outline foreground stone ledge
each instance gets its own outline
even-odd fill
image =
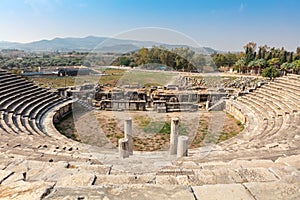
[[[246,187],[251,193],[255,198],[255,199],[272,200],[276,199],[277,200],[281,199],[284,200],[293,200],[300,199],[300,182],[289,184],[291,183],[275,182],[267,182],[263,183],[257,182],[253,182],[249,183],[243,183]]]
[[[137,200],[174,200],[194,200],[193,194],[189,187],[185,186],[178,186],[164,185],[160,186],[154,185],[125,185],[121,186],[103,186],[81,187],[65,188],[61,187],[55,188],[51,194],[44,199],[93,199],[118,200],[122,199],[126,200],[128,199]]]
[[[242,200],[240,199],[247,200],[255,200],[255,198],[240,184],[217,184],[219,185],[214,185],[194,186],[192,188],[197,198],[197,199],[214,200]]]
[[[41,199],[45,196],[46,196],[49,191],[54,187],[55,183],[45,182],[40,181],[36,182],[31,182],[17,181],[19,182],[15,182],[8,185],[2,186],[0,188],[0,199],[3,200],[7,199],[7,200],[11,199],[18,200],[33,199],[31,200],[37,199]]]

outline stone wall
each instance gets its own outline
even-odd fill
[[[55,109],[55,114],[53,116],[53,123],[57,123],[64,117],[68,114],[72,112],[72,103],[67,103],[69,104],[64,104]]]
[[[238,108],[232,101],[228,100],[226,102],[225,111],[232,115],[233,116],[243,124],[247,123],[246,122],[246,118],[242,111],[241,112],[241,108]]]

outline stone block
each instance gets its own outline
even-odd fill
[[[193,186],[192,188],[197,199],[214,200],[223,200],[227,199],[234,200],[255,200],[251,194],[240,184],[216,184],[218,185],[213,185]]]

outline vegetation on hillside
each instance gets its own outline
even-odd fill
[[[154,46],[150,48],[143,47],[137,51],[122,54],[106,53],[107,54],[80,52],[72,52],[62,53],[58,52],[38,53],[31,53],[15,50],[2,50],[0,53],[0,67],[4,69],[8,69],[13,71],[20,72],[20,70],[38,71],[39,67],[48,67],[73,66],[84,65],[88,67],[105,66],[109,65],[137,67],[138,66],[150,66],[155,69],[162,69],[166,70],[166,68],[179,71],[200,72],[221,70],[228,70],[229,67],[234,68],[237,72],[242,73],[260,74],[268,69],[275,69],[279,74],[284,75],[288,73],[294,73],[298,74],[300,71],[300,47],[297,48],[295,52],[288,51],[283,48],[268,47],[267,45],[257,47],[257,43],[250,42],[244,46],[244,52],[215,53],[211,55],[203,53],[197,53],[193,50],[187,47],[183,47],[170,49],[160,46]],[[263,73],[265,75],[271,73]]]

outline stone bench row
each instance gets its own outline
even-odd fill
[[[236,146],[239,149],[241,145],[246,147],[244,148],[257,148],[259,145],[256,144],[257,139],[260,138],[262,139],[262,144],[268,143],[268,138],[273,136],[277,134],[280,130],[284,130],[288,128],[287,124],[293,123],[291,122],[288,123],[289,119],[284,121],[283,117],[276,117],[276,118],[271,115],[268,116],[268,112],[265,111],[264,106],[260,106],[258,102],[254,103],[250,98],[242,97],[237,100],[236,103],[241,103],[241,108],[248,108],[246,109],[241,109],[242,112],[246,113],[247,120],[252,120],[252,122],[248,123],[244,131],[234,138],[228,141],[223,142],[223,145],[228,146],[225,148],[231,147],[235,148]],[[248,118],[252,116],[255,116],[251,118]]]
[[[28,114],[28,116],[20,114],[10,113],[4,112],[3,114],[4,118],[4,122],[8,125],[5,127],[10,127],[11,131],[19,134],[20,133],[37,134],[41,134],[45,133],[43,130],[42,120],[44,116],[47,112],[49,110],[58,104],[62,103],[64,101],[56,97],[55,98],[51,100],[47,99],[47,102],[45,101],[38,104],[34,107],[29,108],[31,109],[29,116]]]
[[[280,77],[278,78],[277,78],[273,81],[278,82],[276,81],[280,82],[284,82],[290,85],[294,85],[294,86],[298,84],[300,81],[299,79],[297,79],[290,77]]]
[[[300,94],[296,93],[292,90],[290,90],[286,88],[273,84],[269,84],[271,85],[265,85],[261,87],[263,88],[267,88],[274,91],[276,93],[280,91],[280,93],[284,94],[284,96],[289,97],[287,98],[298,99],[300,96]]]
[[[10,95],[3,97],[4,95],[1,97],[3,98],[0,102],[0,109],[4,111],[10,110],[9,108],[13,107],[18,105],[19,102],[29,99],[33,100],[36,96],[37,99],[39,96],[43,96],[46,95],[46,92],[42,90],[34,91],[30,90],[30,91],[24,93],[22,92],[18,94],[12,95]],[[48,94],[50,94],[49,92]]]
[[[24,133],[31,134],[42,134],[43,130],[43,124],[42,126],[43,117],[48,111],[50,109],[54,106],[65,101],[55,94],[49,92],[45,89],[39,88],[31,83],[20,77],[10,74],[0,73],[0,77],[2,77],[0,84],[0,108],[1,122],[0,127],[2,131],[13,134],[20,134]]]
[[[30,88],[36,87],[38,87],[32,84],[34,83],[28,82],[20,82],[20,83],[9,85],[5,87],[0,88],[0,94],[1,96],[9,92],[14,91],[24,91]]]
[[[271,98],[275,98],[276,100],[286,104],[289,108],[291,110],[294,112],[294,110],[298,111],[299,110],[300,112],[300,104],[299,106],[298,101],[299,97],[298,96],[280,89],[274,88],[274,87],[270,85],[269,87],[264,87],[264,86],[258,89],[257,91],[261,91],[265,92],[267,96],[271,96]]]
[[[281,81],[277,80],[279,81],[270,82],[271,86],[273,84],[282,88],[286,89],[299,95],[300,95],[300,89],[298,83],[297,85],[295,84],[292,85],[284,81]]]
[[[291,141],[295,141],[297,137],[294,132],[299,129],[298,121],[299,124],[299,117],[297,113],[299,105],[299,95],[298,90],[294,90],[298,82],[293,80],[294,86],[284,87],[283,83],[274,83],[266,85],[245,96],[237,98],[237,102],[243,103],[241,107],[247,107],[250,109],[241,109],[248,118],[252,115],[258,117],[258,121],[255,125],[259,128],[253,129],[246,127],[247,133],[236,137],[231,140],[230,144],[241,144],[239,139],[243,138],[242,135],[247,135],[248,143],[242,143],[247,148],[266,148],[263,146],[270,143],[273,141],[278,141],[280,145],[289,146],[287,137]],[[253,114],[245,114],[250,111]],[[229,142],[224,142],[224,144],[228,144]]]
[[[268,127],[260,135],[264,137],[258,137],[261,138],[266,137],[267,138],[272,135],[280,133],[280,131],[285,130],[286,130],[291,123],[291,116],[293,116],[293,113],[289,114],[286,114],[281,116],[278,112],[275,118],[272,113],[267,119],[268,119]],[[264,115],[265,115],[271,111],[267,112],[265,108],[272,107],[273,110],[277,107],[273,105],[272,106],[273,102],[272,101],[268,101],[266,102],[262,96],[257,98],[255,97],[257,96],[251,96],[251,94],[247,95],[248,96],[243,97],[243,103],[248,102],[248,104],[253,105],[257,108],[260,113],[264,113]]]

